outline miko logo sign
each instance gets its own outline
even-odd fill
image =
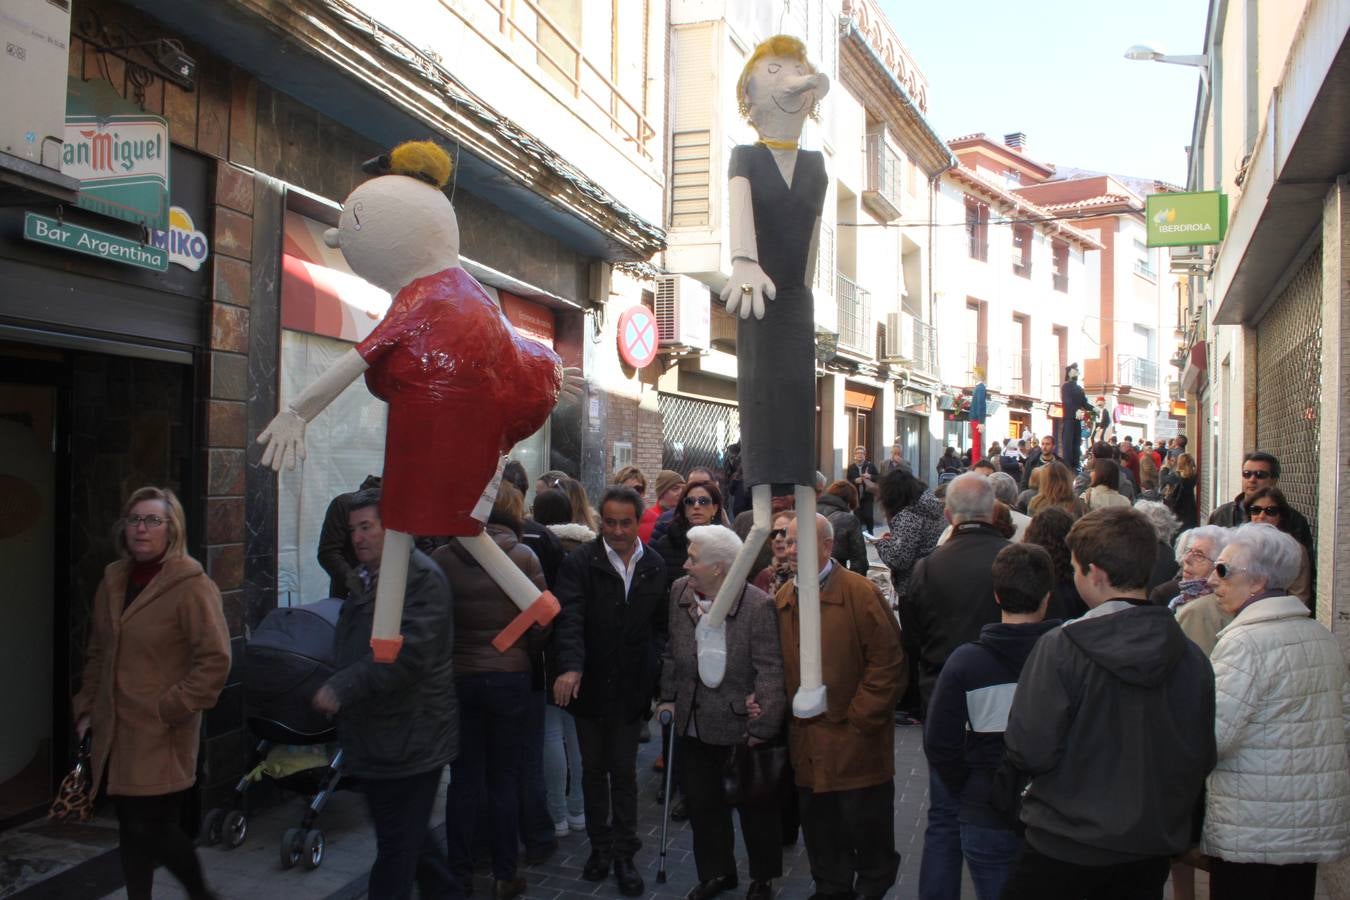
[[[189,213],[181,207],[171,205],[169,215],[169,228],[165,230],[154,229],[150,233],[150,245],[167,252],[169,262],[178,265],[195,272],[199,270],[209,254],[209,244],[205,235],[197,229]]]
[[[161,230],[168,228],[169,158],[169,137],[166,119],[148,114],[115,93],[106,81],[69,79],[62,173],[81,180],[81,190],[77,205],[94,212]]]

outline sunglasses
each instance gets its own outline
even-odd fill
[[[771,530],[769,534],[770,539],[786,538],[787,531],[785,528]]]
[[[1225,580],[1235,573],[1248,571],[1248,569],[1231,566],[1225,563],[1216,563],[1214,570],[1218,577]]]
[[[1242,470],[1241,477],[1246,480],[1254,479],[1259,480],[1265,480],[1272,477],[1272,473],[1265,470]]]
[[[709,496],[691,496],[684,499],[684,505],[688,507],[693,506],[711,506],[714,502]]]
[[[1282,515],[1282,510],[1279,506],[1271,505],[1268,506],[1256,505],[1249,507],[1249,512],[1251,517],[1278,517]]]

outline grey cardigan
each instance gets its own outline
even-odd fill
[[[749,736],[769,741],[780,734],[786,709],[786,693],[776,611],[772,597],[749,584],[733,605],[726,620],[727,666],[723,682],[715,689],[709,688],[698,679],[695,628],[697,620],[696,594],[686,576],[673,583],[669,608],[669,638],[662,661],[661,700],[676,704],[676,735],[687,735],[691,715],[695,715],[696,736],[705,743],[724,746],[742,742]],[[745,698],[753,692],[763,714],[752,722],[747,716]]]

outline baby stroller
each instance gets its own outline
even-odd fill
[[[300,825],[285,830],[280,847],[280,862],[287,870],[299,863],[311,871],[322,863],[325,843],[323,833],[313,825],[341,779],[342,750],[330,747],[336,735],[332,721],[312,708],[310,699],[334,672],[334,642],[341,600],[327,599],[303,606],[278,608],[267,614],[246,644],[243,675],[246,719],[249,730],[260,739],[254,753],[254,767],[239,780],[229,807],[209,809],[203,821],[203,842],[210,845],[221,841],[228,850],[242,845],[247,833],[248,821],[243,799],[250,785],[268,776],[281,788],[311,795]]]

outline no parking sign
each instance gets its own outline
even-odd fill
[[[620,356],[627,364],[639,369],[646,367],[654,360],[658,348],[657,325],[653,314],[646,306],[638,305],[629,308],[619,318],[617,329],[618,344]]]

